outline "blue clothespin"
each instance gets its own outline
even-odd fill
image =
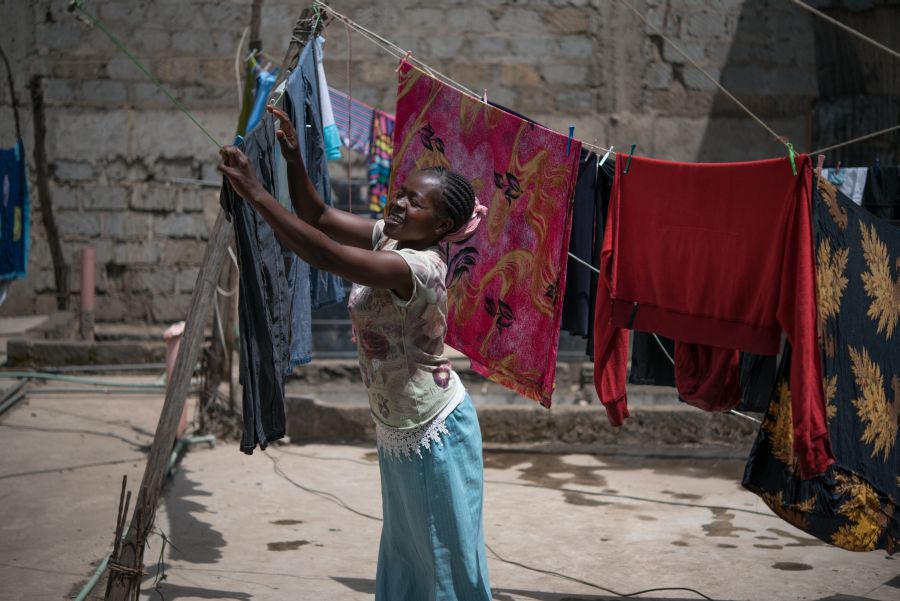
[[[624,168],[624,173],[627,174],[629,169],[632,157],[636,147],[636,144],[632,144],[626,164]]]
[[[244,139],[244,137],[239,134],[235,136],[235,139],[233,145],[235,146],[239,146],[243,143]]]
[[[571,142],[574,134],[575,126],[569,126],[569,130],[567,142],[566,155],[568,157],[570,153],[571,146]]]

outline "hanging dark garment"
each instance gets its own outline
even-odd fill
[[[868,172],[861,205],[879,218],[896,221],[900,220],[900,167],[870,167]]]
[[[597,189],[598,191],[597,155],[583,147],[581,153],[574,197],[572,224],[569,247],[569,253],[589,264],[593,264],[595,260],[593,252],[596,229],[594,223],[598,212]],[[569,256],[567,266],[565,294],[563,302],[561,328],[573,334],[584,337],[588,336],[591,311],[591,292],[597,288],[591,286],[592,270],[587,266]]]
[[[240,277],[239,281],[240,379],[243,389],[243,431],[240,450],[251,455],[257,444],[264,450],[268,443],[285,436],[284,377],[291,372],[290,354],[292,299],[290,280],[294,254],[280,243],[269,225],[248,201],[241,199],[225,178],[220,200],[231,216],[234,226]],[[274,119],[267,113],[242,143],[242,148],[262,185],[273,197],[278,198],[275,154]]]
[[[658,344],[652,334],[634,331],[631,354],[631,368],[629,374],[629,384],[676,387],[674,366],[671,358],[675,356],[675,342],[660,335]],[[775,386],[777,363],[777,357],[773,355],[759,355],[741,352],[739,365],[740,373],[740,400],[734,409],[744,412],[765,412]],[[664,353],[660,344],[666,349]]]
[[[855,551],[882,549],[893,554],[900,534],[896,505],[900,495],[900,445],[896,439],[900,411],[900,229],[859,208],[823,179],[814,188],[813,224],[815,235],[819,343],[823,367],[827,427],[836,462],[822,474],[806,481],[798,475],[793,451],[790,376],[790,348],[783,354],[777,386],[745,469],[743,485],[760,496],[776,514],[800,529],[832,545]]]
[[[614,160],[609,158],[603,165],[598,165],[601,159],[593,152],[582,149],[574,197],[572,226],[569,252],[598,269],[606,214],[612,186],[614,170]],[[561,328],[573,334],[587,338],[586,355],[593,358],[593,345],[591,341],[594,318],[593,306],[596,300],[597,281],[598,273],[569,256],[567,267],[566,287],[563,305]]]

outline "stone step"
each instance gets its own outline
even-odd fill
[[[553,445],[598,450],[618,447],[648,449],[693,446],[724,448],[749,449],[758,430],[758,424],[728,414],[704,412],[688,406],[634,408],[623,426],[611,427],[603,410],[595,406],[563,406],[546,409],[534,404],[530,406],[497,406],[483,405],[476,402],[484,443],[504,445]],[[287,431],[292,443],[372,443],[375,439],[375,426],[367,404],[357,403],[328,403],[306,396],[290,395],[286,401]]]

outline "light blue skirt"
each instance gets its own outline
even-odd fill
[[[379,551],[376,581],[376,601],[490,601],[491,597],[482,521],[483,481],[482,443],[477,414],[468,395],[445,420],[446,431],[442,431],[440,443],[434,442],[419,457],[414,454],[409,458],[390,455],[379,449],[384,521]]]

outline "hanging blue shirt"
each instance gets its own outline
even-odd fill
[[[18,139],[14,147],[7,149],[0,149],[0,281],[26,277],[30,236],[29,235],[30,207],[23,140]]]

